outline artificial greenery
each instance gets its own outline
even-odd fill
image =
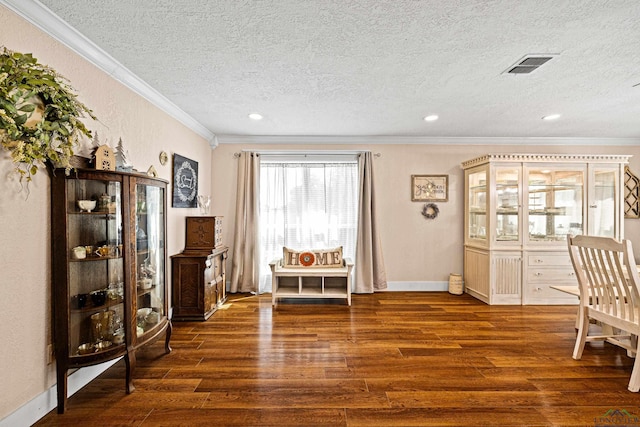
[[[81,136],[91,137],[91,132],[79,119],[88,116],[95,120],[92,111],[79,101],[67,79],[48,66],[39,63],[32,55],[15,52],[3,47],[0,53],[0,144],[10,152],[21,181],[24,177],[28,183],[40,167],[52,165],[70,170],[70,160]]]

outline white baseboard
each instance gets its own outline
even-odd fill
[[[412,291],[427,292],[448,291],[448,282],[444,281],[443,282],[437,281],[424,281],[420,282],[404,281],[399,281],[397,282],[388,282],[386,291],[391,292],[398,291]]]
[[[53,386],[16,410],[11,414],[0,421],[0,427],[31,426],[47,414],[52,410],[57,407],[57,388],[55,384]],[[69,375],[67,380],[68,396],[71,396],[121,359],[121,357],[101,364],[78,369]]]

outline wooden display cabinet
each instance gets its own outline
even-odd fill
[[[185,251],[171,257],[172,267],[172,282],[173,320],[180,321],[198,320],[203,321],[208,319],[226,300],[226,262],[228,247],[221,247],[209,252],[194,253]]]
[[[63,168],[52,172],[51,194],[52,206],[52,268],[54,341],[57,370],[58,413],[64,413],[67,399],[67,374],[69,369],[93,365],[124,356],[126,367],[125,389],[128,394],[134,390],[132,379],[136,363],[135,352],[139,348],[165,334],[165,351],[170,352],[171,323],[168,314],[166,267],[166,181],[139,174],[79,169],[67,176]],[[96,200],[95,207],[90,203],[77,203],[82,200]]]

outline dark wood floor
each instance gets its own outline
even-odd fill
[[[582,361],[571,359],[575,336],[574,325],[576,306],[488,306],[468,296],[454,296],[447,293],[392,293],[354,295],[352,307],[337,301],[330,304],[282,303],[272,310],[270,296],[231,295],[229,303],[206,322],[175,323],[171,354],[164,355],[161,341],[139,353],[134,394],[124,394],[124,365],[121,361],[70,398],[66,414],[50,413],[36,425],[137,426],[479,426],[570,426],[621,425],[618,419],[603,419],[608,410],[623,410],[640,417],[640,395],[626,391],[633,361],[620,349],[604,343],[587,344]]]

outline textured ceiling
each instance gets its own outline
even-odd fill
[[[640,2],[634,0],[218,0],[41,0],[41,3],[210,130],[217,135],[285,135],[501,137],[583,137],[640,138],[640,85],[640,49]],[[527,54],[557,54],[550,62],[528,75],[505,75],[503,71]],[[549,123],[540,117],[554,113],[563,114],[560,119]],[[246,116],[253,111],[265,115],[262,121],[251,121]],[[428,123],[421,119],[428,114],[439,114],[439,121]]]

